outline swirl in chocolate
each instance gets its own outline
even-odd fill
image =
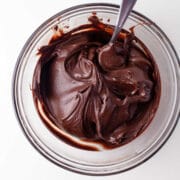
[[[74,146],[85,149],[94,150],[97,148],[76,142],[67,134],[77,137],[84,142],[95,142],[100,144],[107,148],[113,148],[129,142],[138,136],[149,124],[154,116],[159,103],[160,93],[160,82],[158,69],[150,53],[140,40],[135,36],[133,32],[128,32],[124,30],[120,33],[118,40],[113,44],[107,45],[112,33],[112,27],[101,23],[93,16],[91,19],[91,24],[84,25],[51,40],[48,46],[43,46],[39,51],[41,55],[36,67],[33,80],[33,96],[39,113],[49,129],[62,139]]]

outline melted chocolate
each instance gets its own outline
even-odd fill
[[[121,31],[119,38],[114,44],[107,45],[111,37],[113,29],[109,26],[99,22],[95,15],[89,19],[92,23],[78,27],[66,34],[62,34],[52,38],[49,45],[41,47],[39,51],[41,55],[36,67],[33,80],[33,95],[36,107],[42,119],[50,130],[64,141],[72,145],[83,149],[94,150],[99,150],[95,147],[87,143],[92,142],[102,145],[105,148],[113,148],[128,143],[142,133],[152,120],[158,107],[160,95],[160,82],[158,69],[150,53],[143,43],[135,36],[133,32]],[[81,139],[81,143],[70,137],[74,136]]]

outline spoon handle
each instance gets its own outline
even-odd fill
[[[114,30],[113,34],[111,38],[110,43],[113,43],[117,38],[127,18],[135,4],[137,0],[122,0],[122,3],[120,7],[117,19],[116,26]]]

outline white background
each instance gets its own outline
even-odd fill
[[[76,174],[63,169],[51,163],[43,157],[32,147],[23,134],[20,128],[14,113],[12,101],[12,95],[11,91],[12,87],[12,81],[13,71],[18,55],[26,40],[37,27],[48,18],[58,12],[73,5],[94,2],[107,2],[119,4],[120,0],[108,0],[104,1],[100,0],[52,0],[0,0],[0,116],[0,180],[12,180],[10,179],[25,180],[39,179],[46,180],[50,179],[87,180],[95,179],[106,180],[135,180],[150,180],[154,179],[163,180],[180,180],[180,124],[177,125],[175,130],[170,138],[160,151],[145,163],[131,170],[124,173],[105,177],[93,177]],[[174,45],[179,55],[180,55],[180,0],[138,0],[135,10],[147,16],[160,26],[168,36]]]

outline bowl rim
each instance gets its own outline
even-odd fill
[[[22,60],[24,55],[28,52],[28,48],[27,47],[31,44],[32,40],[37,38],[40,31],[46,27],[46,25],[54,19],[61,16],[63,14],[73,10],[78,9],[85,7],[109,7],[118,9],[120,5],[109,3],[85,3],[83,4],[75,5],[60,11],[43,22],[30,36],[26,41],[24,45],[20,52],[15,65],[13,74],[12,79],[12,103],[14,107],[14,112],[18,121],[19,126],[23,133],[26,138],[35,149],[48,160],[58,166],[70,171],[85,175],[94,176],[101,176],[110,175],[114,174],[121,173],[134,168],[144,163],[160,150],[171,136],[180,118],[180,106],[178,109],[178,105],[180,105],[180,101],[177,100],[175,106],[177,106],[177,111],[175,115],[173,115],[173,120],[175,117],[174,123],[170,130],[168,135],[162,141],[161,145],[157,148],[144,159],[139,161],[138,163],[122,170],[117,170],[114,172],[97,172],[93,174],[92,172],[84,171],[84,169],[77,168],[65,163],[61,161],[57,162],[53,156],[49,154],[49,153],[42,149],[42,147],[37,144],[33,139],[26,128],[25,128],[23,123],[21,119],[19,110],[17,106],[16,91],[16,86],[20,63]],[[155,29],[155,30],[159,31],[167,43],[169,49],[171,49],[171,53],[173,53],[177,62],[178,66],[180,66],[180,60],[178,55],[173,45],[167,36],[161,29],[158,25],[148,18],[142,14],[138,12],[133,10],[132,14],[148,21],[152,24]],[[178,72],[178,67],[174,67],[176,68],[175,74],[176,72],[177,80],[177,88],[180,89],[180,72]],[[174,66],[174,61],[173,64]]]

